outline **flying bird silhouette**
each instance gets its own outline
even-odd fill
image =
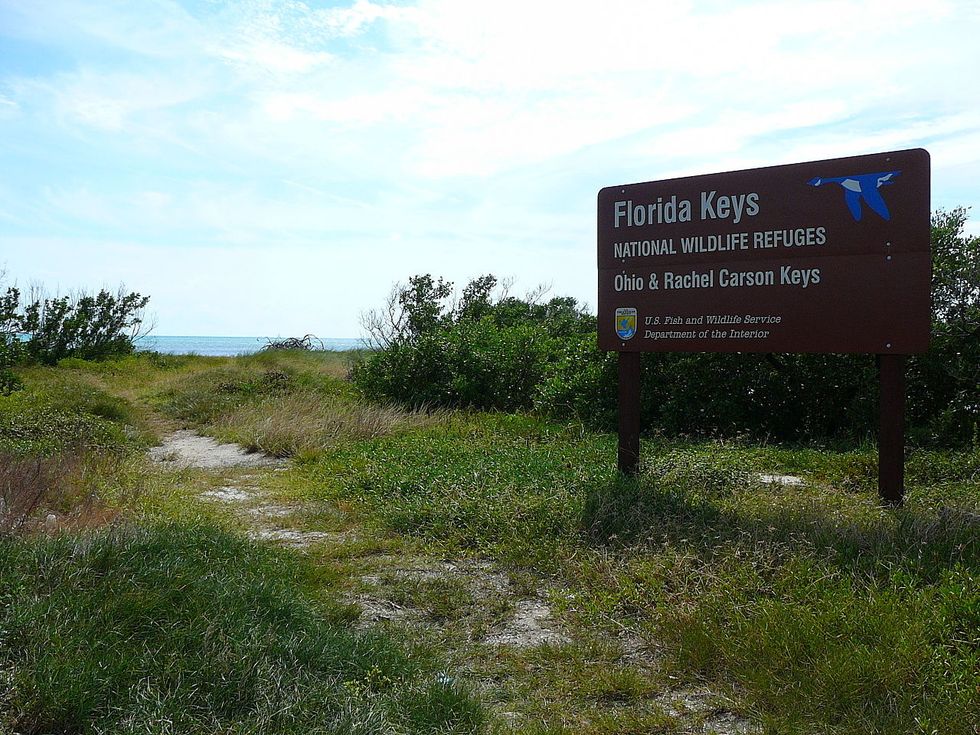
[[[895,178],[899,175],[901,171],[892,171],[831,178],[813,178],[808,183],[816,188],[824,184],[837,183],[844,189],[845,201],[855,221],[861,221],[863,213],[862,202],[866,203],[870,208],[885,220],[890,220],[890,214],[886,204],[879,190],[882,186],[892,184]]]

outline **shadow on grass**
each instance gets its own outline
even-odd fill
[[[961,564],[973,571],[980,571],[980,515],[966,509],[907,507],[899,509],[879,508],[872,498],[851,494],[842,497],[803,491],[772,491],[757,485],[717,487],[705,491],[701,483],[685,482],[682,477],[669,480],[643,475],[636,478],[618,477],[592,488],[584,503],[581,525],[592,545],[622,547],[665,542],[699,553],[740,542],[777,544],[785,551],[815,552],[848,571],[876,577],[887,576],[898,569],[925,582],[934,581],[954,565]]]
[[[746,704],[766,723],[766,732],[913,732],[972,733],[978,706],[978,593],[980,521],[967,510],[936,511],[920,507],[887,510],[877,507],[870,496],[835,496],[819,490],[790,492],[747,486],[709,492],[680,480],[643,476],[635,479],[618,478],[594,488],[584,507],[582,525],[593,546],[623,550],[616,573],[603,579],[604,587],[634,589],[630,600],[644,627],[663,644],[674,666],[697,679],[739,684]]]

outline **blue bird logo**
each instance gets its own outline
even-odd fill
[[[879,190],[883,186],[892,184],[895,178],[899,176],[900,171],[892,171],[831,178],[813,178],[807,184],[816,187],[834,183],[839,184],[844,190],[845,202],[855,221],[861,221],[863,214],[863,202],[886,221],[890,220],[890,214],[887,206]]]

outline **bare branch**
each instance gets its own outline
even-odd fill
[[[554,285],[550,283],[542,283],[527,292],[524,300],[527,301],[530,306],[534,306],[543,302],[545,297],[550,293]]]

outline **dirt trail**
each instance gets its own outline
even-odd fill
[[[162,445],[149,449],[149,458],[155,462],[176,467],[193,467],[205,469],[220,469],[232,467],[261,467],[282,465],[283,461],[260,453],[248,453],[236,444],[222,444],[210,437],[206,437],[188,429],[175,432],[164,438]]]
[[[222,477],[227,484],[200,493],[202,499],[231,507],[245,520],[250,538],[273,542],[299,550],[322,544],[339,546],[356,540],[356,536],[347,532],[303,531],[287,523],[291,517],[300,518],[306,509],[303,505],[285,505],[272,502],[259,485],[262,471],[282,471],[288,469],[288,462],[258,453],[248,453],[236,444],[224,444],[190,430],[181,430],[168,435],[160,445],[149,450],[149,459],[162,466],[176,469],[190,467],[214,472],[242,468],[256,469],[255,473]],[[362,621],[367,625],[389,622],[423,623],[424,617],[419,611],[391,600],[386,591],[390,577],[409,583],[441,582],[451,584],[463,584],[476,599],[515,595],[505,576],[482,565],[442,562],[429,559],[390,557],[382,561],[384,575],[366,574],[360,578],[365,590],[351,598],[362,609]],[[546,644],[557,645],[571,641],[555,627],[550,607],[545,600],[535,599],[517,599],[510,618],[499,622],[486,636],[487,644],[523,648]]]
[[[543,646],[576,645],[573,639],[554,618],[546,594],[525,595],[511,584],[506,574],[487,562],[369,553],[358,560],[366,566],[359,578],[360,586],[347,597],[362,610],[359,625],[366,628],[391,624],[434,629],[449,622],[433,615],[417,593],[431,587],[454,590],[471,602],[452,621],[465,629],[467,638],[476,645],[520,650]],[[306,504],[279,502],[261,487],[269,473],[289,471],[289,462],[258,453],[249,453],[236,444],[223,444],[188,429],[169,434],[160,445],[147,451],[150,459],[164,469],[194,468],[208,472],[222,483],[200,493],[201,499],[228,508],[243,520],[249,537],[302,551],[333,550],[358,543],[357,530],[315,531],[296,527],[312,509]],[[733,712],[724,696],[705,689],[678,689],[663,692],[655,701],[679,723],[678,733],[693,735],[748,735],[757,731],[748,720]],[[622,663],[649,667],[654,656],[640,639],[630,634],[622,638]],[[784,476],[763,476],[762,482],[796,485],[799,478]],[[417,594],[406,598],[406,588]],[[519,713],[502,713],[519,719]]]

